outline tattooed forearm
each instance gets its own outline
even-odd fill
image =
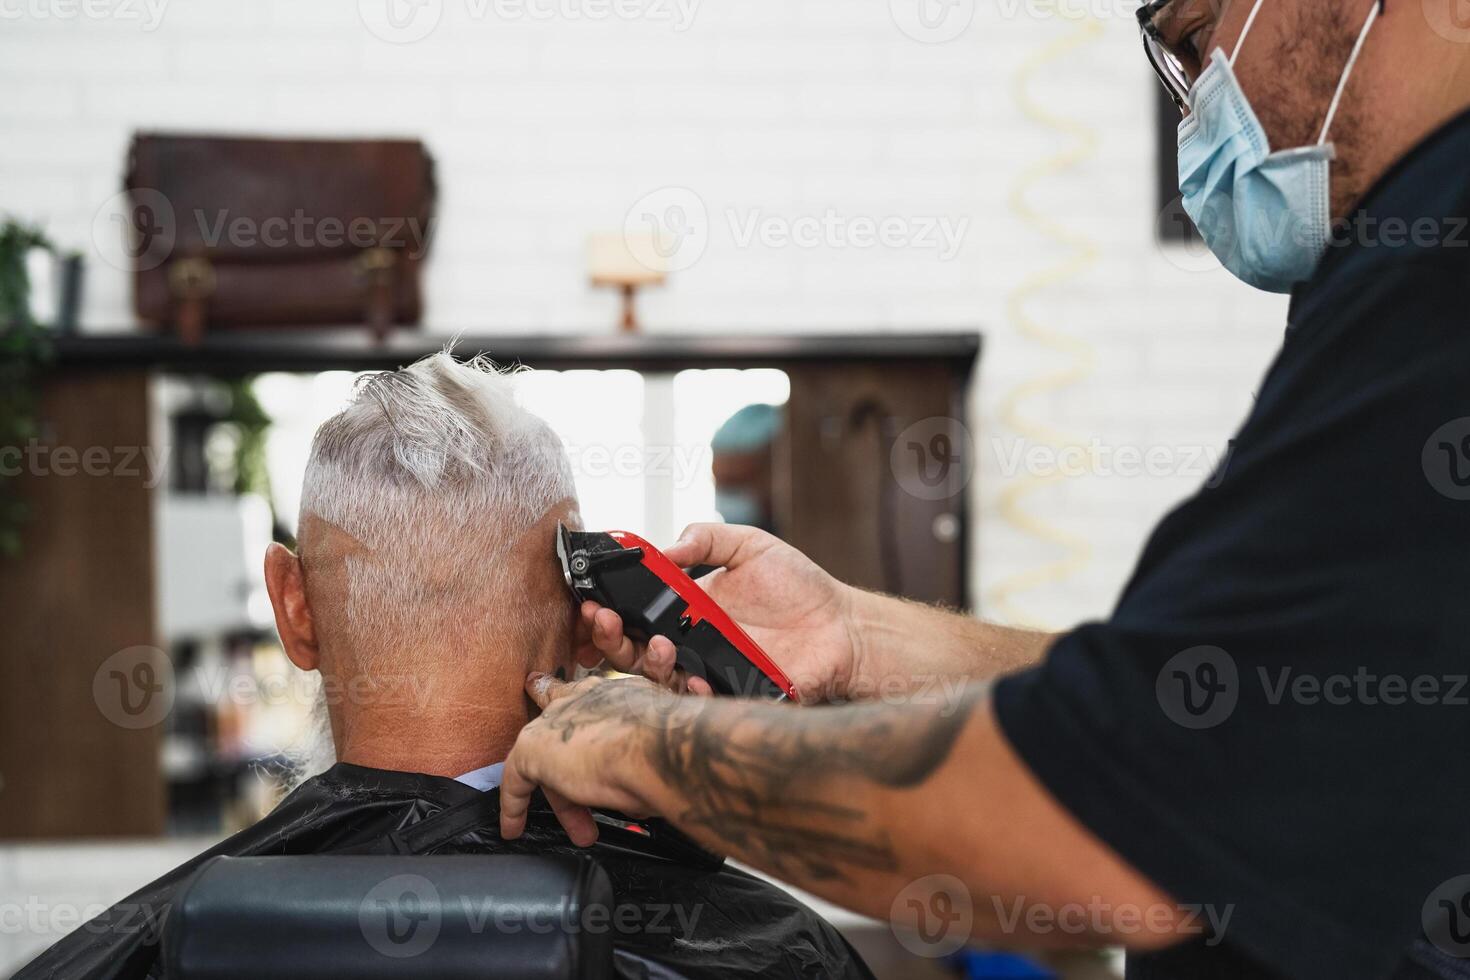
[[[822,880],[846,878],[853,869],[890,870],[897,864],[891,840],[861,809],[841,804],[843,780],[859,780],[899,790],[919,785],[943,763],[981,695],[974,690],[948,712],[915,705],[864,704],[837,708],[802,708],[735,702],[679,702],[652,731],[647,750],[651,765],[686,802],[676,822],[707,829],[754,862],[788,878]]]
[[[655,699],[667,697],[660,692],[648,692],[637,685],[613,681],[598,684],[564,709],[546,714],[544,720],[550,730],[559,734],[563,743],[569,743],[577,733],[585,728],[605,724],[609,717],[622,718],[639,711],[642,704],[644,713],[649,710],[649,697],[651,693]]]

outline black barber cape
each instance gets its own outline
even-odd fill
[[[1224,932],[1158,954],[1130,957],[1130,978],[1388,978],[1470,976],[1470,878],[1470,818],[1470,382],[1470,119],[1467,113],[1428,138],[1379,182],[1294,301],[1286,338],[1219,473],[1156,528],[1110,621],[1083,626],[1060,640],[1042,665],[1001,681],[995,693],[996,714],[1008,739],[1053,795],[1099,838],[1183,905],[1212,907]]]
[[[150,884],[57,943],[17,974],[17,978],[140,978],[161,976],[157,944],[159,919],[164,919],[175,890],[199,864],[212,857],[314,854],[353,850],[408,830],[453,806],[480,798],[479,791],[450,779],[341,764],[302,785],[265,819]],[[871,978],[861,959],[829,924],[781,889],[736,870],[706,871],[596,847],[589,852],[608,874],[619,906],[688,909],[682,919],[669,916],[661,927],[615,937],[616,975],[629,978],[836,977]],[[498,790],[492,790],[486,819],[476,828],[432,849],[429,853],[576,853],[540,794],[535,798],[524,835],[516,841],[501,841],[498,831]]]

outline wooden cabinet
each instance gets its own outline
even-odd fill
[[[137,724],[124,708],[136,709],[157,692],[126,687],[149,678],[134,672],[150,654],[127,655],[136,648],[156,648],[152,511],[146,450],[150,445],[146,372],[136,368],[102,373],[61,371],[45,384],[39,408],[44,427],[34,449],[24,455],[14,486],[30,510],[19,557],[0,560],[0,839],[156,835],[164,829],[165,797],[159,771],[160,727]]]
[[[788,406],[789,480],[778,480],[778,500],[785,496],[789,509],[782,522],[790,542],[842,580],[867,588],[958,608],[967,607],[967,484],[975,463],[964,422],[967,375],[954,364],[897,360],[890,364],[790,365],[791,397]]]

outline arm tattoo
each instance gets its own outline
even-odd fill
[[[679,704],[647,741],[649,762],[668,784],[685,795],[688,805],[676,822],[707,829],[777,875],[796,880],[847,880],[849,869],[892,870],[898,862],[887,833],[869,828],[867,812],[839,803],[842,779],[865,779],[881,786],[902,789],[920,785],[944,762],[982,693],[972,690],[952,712],[936,712],[916,706],[876,704],[804,708],[746,703]]]
[[[543,715],[543,720],[550,731],[560,734],[562,743],[570,742],[578,732],[588,727],[606,723],[610,717],[616,719],[626,717],[646,695],[638,686],[622,681],[605,681],[593,687],[579,698],[567,705],[555,706]],[[661,691],[653,696],[660,697]]]

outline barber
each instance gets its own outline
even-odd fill
[[[1143,12],[1147,53],[1186,115],[1179,131],[1182,204],[1229,272],[1258,289],[1294,292],[1285,339],[1221,473],[1156,528],[1112,617],[1057,636],[1022,632],[846,587],[767,533],[732,526],[693,526],[668,554],[681,565],[715,564],[708,589],[798,683],[804,707],[682,696],[670,645],[634,646],[611,611],[584,608],[588,664],[604,659],[644,678],[527,681],[542,714],[523,730],[505,768],[502,833],[517,836],[532,789],[542,787],[576,841],[596,836],[585,805],[665,817],[709,846],[845,906],[919,930],[1011,944],[1125,945],[1131,977],[1419,978],[1470,975],[1470,772],[1470,368],[1470,26],[1446,0],[1155,0]],[[1181,302],[1178,319],[1207,315]]]

